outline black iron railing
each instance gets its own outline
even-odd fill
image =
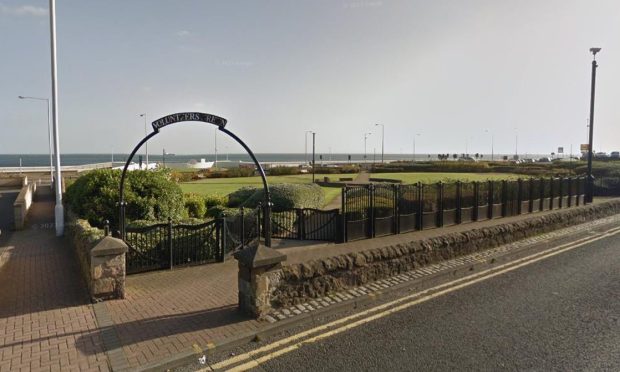
[[[585,177],[577,178],[545,178],[509,181],[464,182],[408,185],[388,184],[378,184],[347,186],[342,191],[341,227],[341,241],[350,241],[419,230],[436,228],[475,221],[512,216],[552,209],[566,208],[581,205],[585,203],[586,181]]]

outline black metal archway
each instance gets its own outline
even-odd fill
[[[136,146],[131,153],[124,166],[120,182],[119,197],[119,202],[120,214],[119,225],[121,238],[125,240],[125,211],[126,203],[124,199],[124,189],[126,173],[131,162],[136,153],[149,139],[158,134],[160,129],[168,125],[180,122],[195,121],[209,123],[217,126],[219,130],[232,138],[243,147],[252,159],[258,170],[262,180],[265,198],[263,209],[264,209],[263,218],[264,242],[267,247],[271,247],[271,228],[270,224],[271,220],[271,197],[265,173],[253,152],[240,138],[226,128],[227,120],[218,116],[205,113],[195,112],[183,112],[165,116],[152,122],[153,131],[144,137]]]

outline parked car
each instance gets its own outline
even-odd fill
[[[552,161],[552,159],[548,157],[543,157],[541,158],[540,158],[536,161],[539,162],[544,163],[548,163]]]
[[[618,151],[613,151],[612,153],[611,151],[610,158],[615,159],[620,159],[620,152]]]
[[[596,152],[594,156],[595,159],[609,159],[610,155],[604,152]]]

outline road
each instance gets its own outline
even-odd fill
[[[620,370],[620,233],[568,251],[440,296],[335,335],[305,344],[298,349],[276,356],[257,367],[254,371],[287,371],[291,370],[336,371],[371,370],[407,371],[416,370]]]

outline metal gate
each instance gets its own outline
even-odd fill
[[[372,237],[384,236],[394,234],[396,233],[396,225],[397,221],[396,216],[396,200],[397,196],[395,184],[370,184],[370,190],[371,194],[373,211],[372,212],[373,221],[372,232]]]
[[[371,226],[372,217],[371,198],[371,191],[369,186],[346,186],[343,188],[342,211],[344,217],[345,241],[350,241],[372,237]]]
[[[214,220],[202,224],[192,225],[163,223],[142,227],[127,227],[125,241],[129,248],[126,258],[127,272],[128,274],[188,265],[201,264],[223,260],[224,251],[222,247],[222,225],[221,220]]]
[[[398,189],[399,194],[398,197],[398,228],[400,233],[415,231],[419,229],[418,223],[419,209],[419,193],[420,189],[418,184],[412,185],[401,185]]]

